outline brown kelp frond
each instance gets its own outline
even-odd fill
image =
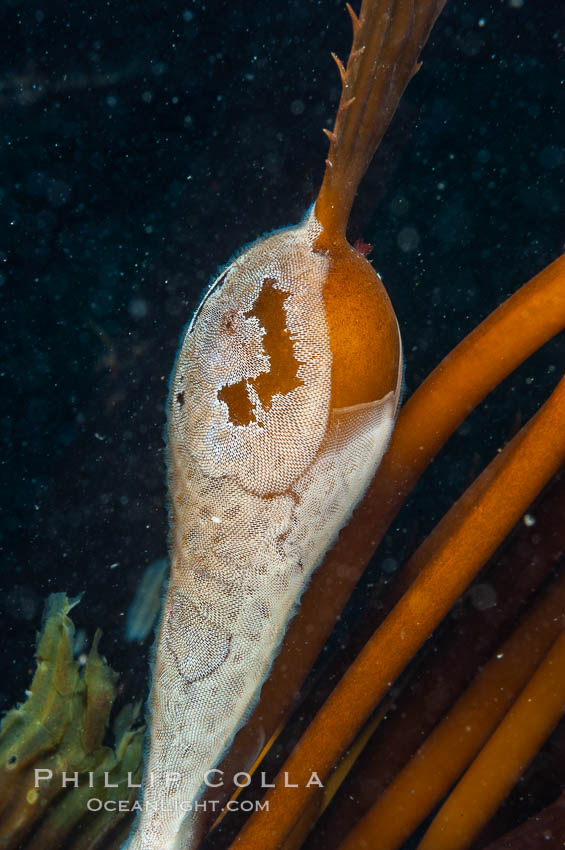
[[[495,459],[446,515],[430,536],[433,540],[427,547],[427,562],[414,582],[363,649],[307,729],[275,781],[275,787],[264,799],[269,801],[269,813],[256,812],[249,820],[232,846],[240,848],[274,848],[280,846],[307,809],[313,796],[313,790],[307,783],[313,769],[324,781],[393,682],[447,613],[458,597],[525,511],[528,506],[565,460],[565,432],[562,426],[565,415],[565,382],[564,378],[543,407]],[[286,794],[283,783],[286,772],[300,787]]]
[[[565,627],[565,572],[545,592],[533,608],[523,619],[511,636],[502,644],[404,768],[339,846],[339,850],[352,850],[361,846],[378,846],[383,850],[397,850],[438,804],[477,754],[505,715],[520,691],[526,684],[555,640]]]
[[[529,523],[518,523],[508,543],[465,594],[456,610],[414,668],[407,684],[399,694],[397,686],[393,690],[393,707],[377,725],[371,717],[370,725],[377,728],[348,773],[329,808],[331,787],[326,786],[324,797],[324,816],[308,842],[308,850],[334,850],[390,785],[394,782],[435,726],[441,722],[481,667],[494,655],[500,655],[498,647],[559,564],[563,569],[565,548],[565,527],[562,521],[562,511],[565,500],[565,468],[556,477],[533,507],[528,508]],[[405,800],[406,820],[413,818],[419,795],[412,790]],[[332,787],[339,775],[336,770],[331,779]]]
[[[562,630],[536,671],[498,728],[493,734],[439,811],[419,845],[419,850],[464,850],[470,846],[539,750],[565,711],[565,631]]]
[[[281,651],[263,688],[260,702],[251,719],[238,735],[225,767],[227,776],[246,760],[245,755],[263,732],[268,739],[289,714],[296,694],[310,671],[367,563],[411,490],[431,461],[464,419],[494,388],[536,350],[565,327],[565,258],[564,254],[538,274],[501,305],[464,339],[432,373],[401,410],[388,450],[365,497],[324,562],[314,575],[303,597],[296,616],[289,626]]]
[[[96,816],[88,811],[88,800],[94,797],[104,802],[129,797],[132,804],[136,788],[124,787],[128,773],[140,780],[143,730],[131,727],[137,718],[138,707],[125,707],[117,719],[115,729],[117,741],[115,748],[105,746],[104,740],[116,691],[117,675],[97,652],[100,635],[98,631],[84,665],[73,657],[74,626],[68,616],[73,604],[60,592],[49,597],[37,648],[37,669],[25,702],[8,712],[0,728],[0,829],[3,849],[39,850],[60,848],[79,823],[81,828],[81,838],[76,850],[92,850],[99,845],[100,836],[109,832],[126,813],[114,811],[98,815],[89,842],[85,839],[89,824]],[[106,840],[104,847],[109,849],[119,845]]]
[[[316,214],[324,229],[330,234],[344,235],[351,207],[359,184],[389,124],[404,90],[418,67],[418,58],[434,23],[445,4],[444,0],[363,0],[359,16],[348,6],[353,25],[353,44],[346,66],[334,55],[342,83],[342,91],[333,132],[327,131],[330,143],[323,182],[316,204]]]

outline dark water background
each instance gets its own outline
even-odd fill
[[[167,529],[163,435],[167,382],[180,334],[204,285],[240,246],[273,229],[299,221],[317,193],[327,146],[321,127],[332,125],[339,87],[329,50],[348,55],[350,25],[342,2],[170,2],[79,3],[3,0],[0,16],[4,36],[1,63],[0,299],[2,338],[2,450],[0,706],[6,708],[22,697],[33,669],[33,646],[44,600],[50,592],[85,593],[73,619],[91,635],[97,625],[105,630],[101,648],[122,676],[124,695],[143,698],[147,669],[145,648],[125,647],[123,620],[142,570],[165,552]],[[373,258],[397,310],[405,345],[407,392],[413,389],[443,356],[504,298],[564,250],[563,187],[565,167],[562,7],[556,0],[453,0],[444,12],[424,53],[424,67],[409,87],[390,132],[362,188],[350,231],[374,245]],[[499,389],[454,437],[377,554],[374,569],[395,569],[458,494],[554,387],[564,362],[564,340],[551,343]]]

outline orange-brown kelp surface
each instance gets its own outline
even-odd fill
[[[2,208],[8,238],[2,271],[7,413],[3,431],[10,458],[4,480],[2,696],[5,709],[23,699],[33,671],[33,644],[44,600],[52,590],[86,594],[72,615],[79,633],[104,629],[100,650],[119,672],[118,705],[145,697],[148,644],[125,646],[121,624],[145,566],[164,554],[166,527],[161,434],[166,381],[183,317],[220,261],[257,234],[299,219],[319,184],[327,143],[319,130],[332,122],[340,84],[328,50],[346,57],[351,36],[343,8],[296,5],[264,9],[249,3],[156,7],[150,1],[84,17],[78,7],[53,3],[41,10],[5,9],[7,42],[1,85],[8,176]],[[423,69],[411,84],[354,208],[349,235],[374,246],[371,259],[388,284],[405,342],[407,397],[476,324],[563,251],[562,185],[564,160],[558,63],[562,23],[553,3],[501,3],[495,7],[452,1],[443,13],[425,50]],[[429,774],[440,777],[439,762],[463,750],[448,714],[471,712],[477,674],[506,658],[506,641],[520,642],[529,617],[535,623],[546,597],[555,605],[563,547],[556,518],[563,506],[562,486],[557,480],[524,509],[511,482],[504,485],[503,505],[520,507],[501,529],[497,504],[486,512],[487,527],[468,532],[471,552],[489,538],[496,549],[515,518],[510,544],[495,553],[398,681],[378,714],[370,715],[356,749],[321,799],[294,808],[295,847],[327,805],[305,847],[356,846],[354,828],[364,831],[358,839],[374,846],[377,799],[387,787],[391,799],[422,744],[431,755]],[[507,468],[499,452],[512,437],[543,454],[520,468],[525,483],[550,461],[536,433],[539,421],[519,432],[556,387],[564,359],[562,336],[532,355],[471,414],[472,407],[504,377],[500,349],[536,349],[526,341],[536,306],[544,328],[557,321],[557,310],[539,297],[508,331],[493,327],[483,358],[469,375],[460,372],[458,403],[437,398],[398,450],[420,449],[416,441],[447,427],[425,464],[456,429],[400,514],[389,508],[390,527],[306,685],[291,724],[262,769],[274,776],[340,677],[373,632],[400,591],[391,580],[475,477],[498,455],[499,471],[487,473],[489,487]],[[518,730],[540,728],[519,760],[530,765],[513,792],[496,758],[499,806],[489,822],[466,825],[464,838],[476,847],[533,847],[562,839],[563,727],[536,711],[534,725],[516,697],[510,717]],[[370,508],[334,563],[334,577],[312,589],[312,604],[329,618],[328,599],[338,611],[383,529]],[[467,810],[485,814],[485,802],[474,803],[473,761],[490,755],[480,738],[468,760],[428,802],[401,809],[418,832],[405,846],[416,847],[429,826],[428,845],[449,809],[439,805],[454,782]],[[525,687],[555,688],[546,668],[558,643],[534,657],[528,683],[504,678],[508,702]],[[227,817],[206,844],[219,849],[233,841],[243,816]],[[445,552],[440,533],[410,560],[411,572]],[[486,710],[488,742],[508,753],[503,720]],[[313,622],[290,658],[304,658],[325,624]],[[456,508],[455,528],[464,530],[476,507],[475,496]],[[446,742],[435,757],[426,737],[435,726]],[[554,427],[556,396],[540,427]],[[274,705],[285,678],[269,686]],[[525,824],[520,823],[542,811],[544,820]],[[336,740],[321,736],[324,754]],[[541,431],[546,445],[556,446],[550,432]]]

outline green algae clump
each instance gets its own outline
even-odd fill
[[[0,728],[0,850],[40,850],[62,848],[73,850],[93,850],[98,847],[118,848],[130,827],[132,809],[142,769],[143,729],[136,727],[139,705],[125,705],[113,723],[114,747],[104,744],[116,691],[118,675],[97,651],[101,633],[97,631],[84,664],[73,657],[74,626],[68,615],[78,600],[70,601],[64,593],[56,593],[47,599],[42,630],[38,636],[36,655],[37,668],[25,701],[6,713]]]

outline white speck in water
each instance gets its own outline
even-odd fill
[[[410,208],[410,202],[402,195],[396,195],[391,202],[390,205],[391,212],[395,215],[402,215],[408,212]]]

